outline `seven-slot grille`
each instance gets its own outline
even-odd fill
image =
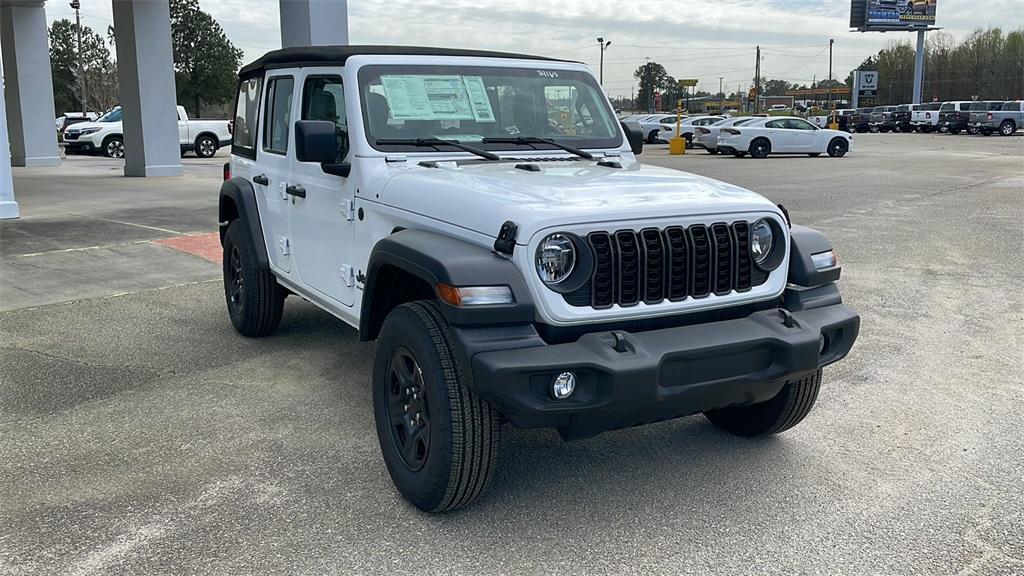
[[[750,226],[745,220],[731,223],[699,224],[688,227],[648,228],[639,231],[593,232],[586,236],[594,257],[594,265],[590,280],[578,291],[563,295],[570,305],[607,308],[613,305],[630,306],[640,303],[655,304],[668,300],[674,302],[690,298],[702,298],[711,294],[724,295],[734,291],[743,292],[767,280],[767,275],[754,272],[749,250]]]

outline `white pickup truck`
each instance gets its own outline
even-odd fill
[[[75,151],[87,153],[99,152],[108,157],[119,158],[124,157],[124,145],[122,125],[122,110],[119,106],[106,113],[95,121],[75,124],[64,131],[64,140],[67,151]],[[189,151],[194,151],[199,158],[211,158],[221,146],[230,145],[232,138],[227,120],[189,119],[184,107],[177,105],[178,135],[182,155]]]

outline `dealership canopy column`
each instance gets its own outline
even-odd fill
[[[48,44],[48,31],[43,0],[0,0],[0,39],[4,74],[5,106],[10,142],[10,162],[15,166],[51,166],[61,164],[54,122],[55,117]]]
[[[168,0],[112,1],[120,97],[122,107],[125,154],[124,175],[129,176],[170,176],[183,174],[176,116],[176,91],[174,75]]]
[[[19,217],[19,208],[14,196],[11,166],[10,161],[9,147],[2,145],[8,138],[5,104],[4,91],[0,89],[0,219],[10,219]],[[0,74],[2,74],[2,66],[0,66]]]
[[[279,0],[280,20],[282,47],[330,45],[348,45],[348,21],[347,0]]]

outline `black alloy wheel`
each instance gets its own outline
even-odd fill
[[[244,306],[244,292],[245,288],[242,267],[242,259],[238,245],[233,245],[230,250],[228,267],[226,267],[227,273],[228,300],[234,314],[242,315]]]

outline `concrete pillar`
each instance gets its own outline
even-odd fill
[[[54,166],[60,164],[55,123],[54,105],[48,43],[48,30],[43,0],[0,0],[0,45],[2,49],[2,63],[4,71],[5,108],[9,131],[11,164],[18,166]]]
[[[112,4],[121,106],[123,111],[123,123],[125,154],[124,175],[129,176],[175,176],[183,174],[177,125],[176,100],[168,0],[114,0]]]
[[[920,104],[922,100],[923,79],[925,56],[925,40],[926,30],[919,30],[917,33],[917,39],[915,59],[914,84],[912,99],[912,104]]]
[[[347,0],[279,0],[280,20],[282,47],[333,45],[348,45],[348,23]]]
[[[4,145],[8,140],[8,134],[5,104],[4,91],[0,89],[0,219],[19,218],[19,207],[15,199],[14,195],[10,157],[8,146]],[[2,65],[0,65],[0,77],[2,77]]]

